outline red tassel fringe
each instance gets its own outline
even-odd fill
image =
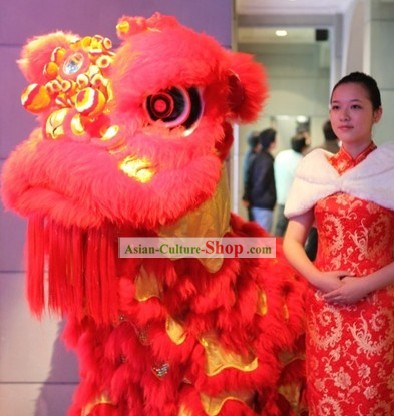
[[[116,261],[116,244],[113,226],[105,225],[98,229],[81,230],[76,227],[67,227],[41,217],[31,217],[28,224],[27,249],[27,296],[32,313],[40,317],[46,307],[51,311],[62,316],[70,312],[80,320],[87,316],[93,319],[97,324],[112,322],[117,314],[118,307]],[[47,273],[44,271],[47,265]]]
[[[31,311],[35,315],[39,317],[41,316],[44,303],[44,268],[45,246],[44,219],[39,217],[33,217],[28,221],[27,234],[27,250],[26,254],[27,272],[27,295]]]

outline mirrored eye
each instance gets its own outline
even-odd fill
[[[81,68],[84,62],[84,56],[80,53],[78,52],[71,55],[67,58],[63,64],[63,72],[68,75],[72,75],[78,72]]]
[[[169,128],[173,128],[181,126],[188,130],[202,115],[202,100],[199,90],[195,88],[186,89],[177,87],[173,87],[151,95],[146,98],[145,107],[149,118],[152,123],[159,122],[159,121]]]

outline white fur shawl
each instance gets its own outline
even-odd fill
[[[337,192],[344,192],[362,199],[373,201],[382,206],[394,210],[394,141],[380,146],[368,155],[369,156],[353,168],[340,175],[326,158],[332,154],[322,149],[316,149],[303,158],[297,169],[296,174],[285,208],[285,215],[290,218],[306,212],[313,207],[318,200]]]

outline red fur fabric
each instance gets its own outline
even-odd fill
[[[110,40],[97,36],[84,38],[59,32],[30,40],[23,50],[19,64],[30,84],[23,94],[23,106],[37,115],[39,126],[6,160],[2,174],[2,195],[6,206],[28,219],[27,252],[27,274],[28,298],[32,312],[39,317],[46,307],[69,320],[63,337],[79,356],[81,380],[69,411],[70,416],[135,416],[294,415],[302,411],[303,365],[303,319],[304,285],[285,261],[279,240],[276,258],[227,258],[213,270],[199,258],[159,259],[118,257],[118,238],[170,236],[195,237],[225,237],[268,237],[267,233],[256,225],[226,214],[229,198],[228,188],[222,187],[224,166],[232,144],[232,123],[249,122],[257,118],[268,93],[264,69],[249,56],[225,50],[212,38],[183,27],[172,17],[156,14],[148,19],[123,16],[117,27],[121,43],[114,53]]]

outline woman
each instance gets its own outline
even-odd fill
[[[394,415],[394,266],[392,249],[394,241],[394,143],[383,145],[377,148],[372,138],[372,127],[381,119],[382,109],[379,89],[373,77],[356,71],[341,79],[334,87],[330,101],[330,118],[332,126],[342,145],[340,151],[335,155],[322,149],[316,149],[304,158],[299,167],[285,211],[290,220],[284,242],[284,250],[289,261],[310,282],[307,305],[307,342],[306,359],[310,416],[332,415],[339,416]],[[313,264],[305,254],[304,245],[309,230],[314,222],[318,230],[319,240],[316,260]]]

